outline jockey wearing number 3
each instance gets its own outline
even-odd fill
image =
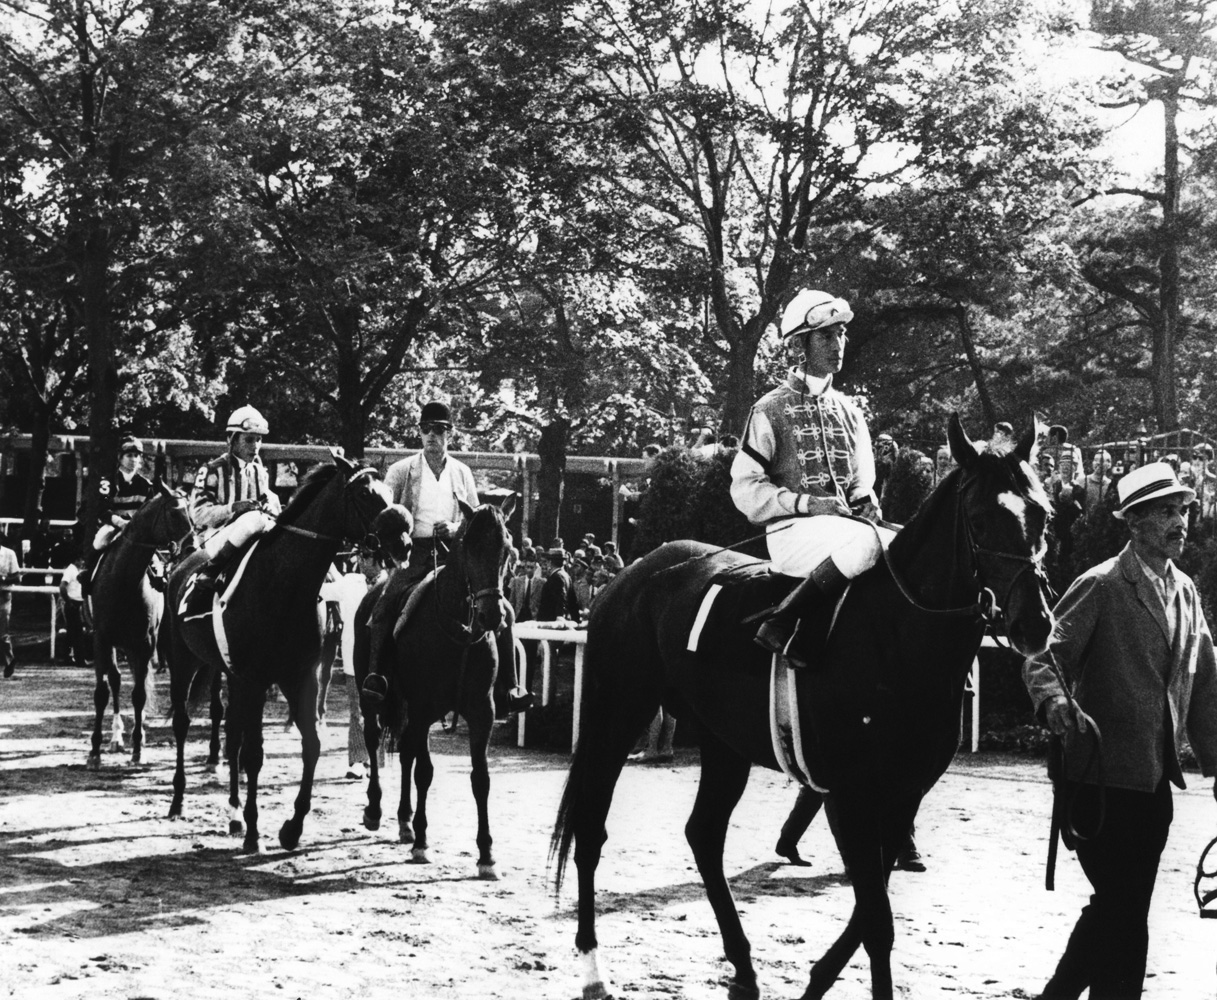
[[[261,461],[259,455],[262,438],[269,430],[266,420],[254,407],[246,405],[239,408],[229,417],[227,429],[229,452],[203,465],[197,473],[190,499],[190,515],[196,531],[204,540],[202,547],[210,559],[197,574],[196,588],[215,590],[219,572],[238,549],[255,536],[269,530],[281,508],[277,495],[270,488],[268,471]]]
[[[833,600],[850,580],[875,564],[894,532],[850,517],[855,515],[876,523],[881,517],[874,491],[875,469],[869,430],[859,406],[832,387],[832,377],[842,366],[847,324],[854,316],[847,301],[824,292],[804,289],[797,294],[784,311],[780,331],[786,341],[796,338],[804,356],[801,367],[793,369],[784,383],[760,399],[751,409],[741,446],[732,466],[731,499],[752,523],[766,525],[767,545],[774,571],[805,579],[769,616],[757,632],[756,642],[774,653],[785,653],[791,666],[806,666],[790,642],[813,599]]]
[[[84,570],[79,577],[85,595],[91,591],[92,575],[102,552],[110,545],[140,507],[154,492],[153,484],[139,472],[143,456],[143,444],[136,438],[127,434],[120,442],[118,473],[112,478],[102,479],[99,485],[99,527],[94,537]]]

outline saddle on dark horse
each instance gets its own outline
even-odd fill
[[[387,693],[386,673],[380,667],[383,657],[391,655],[390,646],[393,638],[402,627],[433,577],[435,572],[419,572],[403,567],[395,571],[380,587],[379,596],[371,608],[367,622],[360,622],[356,625],[366,625],[370,631],[368,674],[362,686],[363,693],[373,701],[382,701]]]
[[[759,563],[720,573],[709,580],[688,626],[687,651],[709,669],[723,669],[722,664],[731,664],[748,676],[768,678],[771,734],[775,757],[781,769],[793,779],[822,791],[829,789],[832,776],[820,748],[824,735],[833,729],[819,708],[827,704],[820,696],[826,680],[821,671],[827,640],[843,597],[807,603],[802,609],[803,616],[791,642],[791,652],[811,669],[794,669],[785,655],[762,648],[756,641],[757,621],[762,620],[804,581],[772,572],[767,564]],[[807,732],[806,721],[813,721],[812,732]]]
[[[708,582],[694,618],[689,625],[689,651],[715,650],[715,661],[738,663],[748,673],[768,673],[773,655],[756,644],[757,623],[762,621],[794,590],[802,584],[803,580],[772,572],[767,563],[758,563],[733,569],[715,576]],[[838,600],[807,601],[806,612],[791,644],[813,667],[827,637]]]

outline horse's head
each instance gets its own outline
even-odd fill
[[[1054,623],[1047,599],[1042,562],[1046,549],[1045,531],[1052,507],[1029,463],[1035,433],[1028,432],[1008,455],[981,451],[970,441],[957,415],[951,416],[947,433],[952,455],[960,467],[955,477],[960,507],[959,515],[970,549],[977,584],[990,594],[1003,616],[1009,641],[1024,655],[1033,655],[1045,650]]]
[[[129,537],[157,548],[173,548],[182,543],[193,531],[189,514],[187,497],[182,491],[172,489],[158,476],[154,484],[154,492],[136,512],[127,530]]]
[[[487,504],[474,509],[463,501],[458,501],[463,518],[462,527],[458,535],[459,566],[474,602],[474,633],[497,631],[503,625],[502,602],[502,581],[511,544],[507,521],[514,509],[514,496],[500,508]]]
[[[341,537],[348,540],[361,541],[371,532],[371,527],[376,515],[388,507],[392,499],[388,489],[380,479],[374,468],[351,462],[335,450],[332,454],[342,485]]]

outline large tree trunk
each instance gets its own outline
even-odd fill
[[[539,498],[537,513],[537,531],[534,540],[538,546],[547,547],[552,539],[560,537],[560,517],[564,488],[564,477],[570,421],[563,417],[554,417],[551,422],[542,427],[538,448],[540,463],[538,478]]]
[[[30,473],[23,510],[23,537],[33,538],[37,532],[39,524],[43,516],[42,503],[45,489],[47,457],[49,449],[50,427],[50,412],[40,401],[35,406],[34,422],[31,428]]]
[[[979,361],[969,317],[968,307],[961,303],[956,305],[955,314],[961,342],[971,370],[987,426],[991,429],[998,419],[987,384],[987,377]]]
[[[1154,327],[1152,372],[1155,410],[1161,432],[1177,429],[1179,424],[1175,374],[1175,348],[1179,314],[1179,242],[1178,221],[1180,194],[1178,117],[1178,92],[1171,87],[1163,95],[1164,118],[1165,122],[1163,226],[1162,253],[1159,261],[1161,322]]]
[[[344,349],[355,342],[353,336],[345,341],[338,353],[337,364],[337,411],[339,419],[339,443],[348,459],[360,459],[364,456],[368,407],[376,402],[365,404],[359,359],[354,350]],[[356,325],[359,319],[351,319]],[[352,330],[343,332],[354,334]]]
[[[88,467],[84,505],[85,538],[92,537],[97,527],[100,480],[114,474],[119,436],[114,424],[118,385],[116,334],[109,305],[107,240],[103,232],[96,227],[85,241],[80,265],[82,305],[88,348],[90,396]]]
[[[720,422],[721,433],[742,434],[751,407],[758,397],[756,383],[755,360],[760,340],[766,325],[759,317],[755,317],[746,324],[742,335],[731,339],[725,382],[721,395],[722,407]]]

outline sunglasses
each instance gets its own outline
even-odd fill
[[[438,434],[443,433],[449,430],[449,425],[440,423],[432,423],[428,422],[420,425],[420,429],[423,434]]]

